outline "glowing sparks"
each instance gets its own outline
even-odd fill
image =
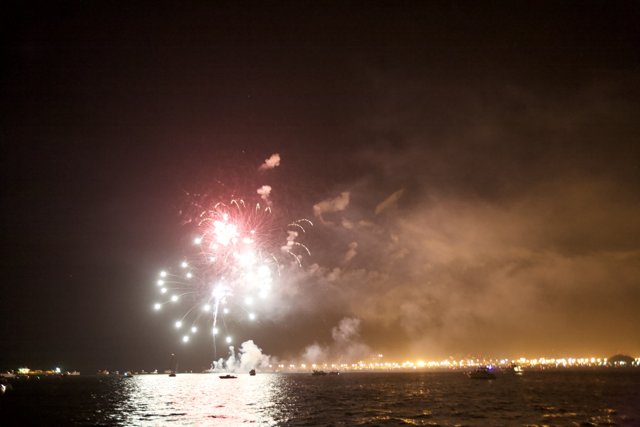
[[[227,246],[231,243],[236,243],[239,235],[236,225],[227,223],[228,215],[225,214],[223,217],[224,221],[214,221],[213,225],[214,225],[213,233],[215,237],[216,242],[223,246]]]
[[[197,227],[192,256],[180,259],[178,266],[181,271],[178,275],[168,270],[162,270],[156,283],[162,296],[170,292],[169,301],[181,307],[183,298],[192,304],[175,324],[175,329],[181,329],[184,321],[191,325],[191,334],[196,334],[200,321],[210,321],[208,328],[214,337],[220,333],[219,321],[224,330],[232,323],[231,319],[224,320],[232,311],[228,306],[244,305],[237,313],[246,313],[242,318],[254,321],[258,318],[255,311],[270,307],[264,303],[271,293],[284,261],[300,265],[302,257],[310,251],[299,240],[311,222],[305,219],[278,225],[277,216],[273,214],[271,206],[264,208],[257,204],[251,209],[240,199],[235,199],[228,203],[216,203],[206,206],[199,206],[198,213],[189,220]],[[225,337],[225,343],[230,344],[233,340],[230,335]],[[163,304],[155,303],[154,310],[160,310]],[[190,335],[184,335],[182,340],[187,343]],[[251,306],[251,313],[245,310]]]

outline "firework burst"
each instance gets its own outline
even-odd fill
[[[154,309],[158,311],[170,305],[182,309],[181,314],[174,322],[174,327],[183,332],[182,341],[186,343],[199,331],[202,324],[213,335],[214,354],[218,335],[224,334],[226,343],[231,345],[232,339],[228,332],[225,319],[233,313],[234,317],[254,321],[272,293],[272,288],[279,278],[282,264],[290,261],[300,266],[302,257],[309,254],[308,248],[298,240],[312,222],[304,219],[282,224],[269,206],[248,205],[241,199],[234,199],[227,203],[218,202],[208,207],[200,207],[199,212],[192,221],[196,226],[196,235],[193,240],[191,255],[179,261],[178,268],[160,271],[156,284],[163,302],[154,303]]]

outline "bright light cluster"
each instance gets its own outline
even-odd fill
[[[622,361],[613,362],[603,357],[586,357],[536,358],[530,359],[522,357],[517,359],[506,358],[498,359],[464,359],[456,360],[452,359],[436,360],[407,360],[402,362],[392,361],[384,361],[380,355],[375,359],[353,363],[330,363],[326,362],[309,364],[301,363],[281,363],[277,365],[269,365],[269,369],[291,371],[303,371],[311,369],[350,371],[374,371],[435,369],[440,370],[467,370],[482,367],[491,367],[503,370],[517,366],[521,368],[531,369],[594,368],[612,367],[625,368],[640,368],[640,357],[635,358],[628,364]]]
[[[164,309],[167,304],[180,306],[183,300],[188,301],[189,307],[174,322],[175,329],[181,330],[184,324],[188,333],[182,336],[182,342],[187,343],[198,331],[197,323],[209,322],[208,330],[214,338],[220,333],[220,325],[226,331],[228,323],[224,316],[233,313],[237,319],[259,320],[257,313],[271,295],[275,279],[279,276],[282,263],[288,260],[301,266],[301,257],[309,252],[306,246],[296,240],[308,225],[313,225],[307,218],[279,225],[270,207],[263,208],[258,204],[249,208],[242,199],[234,199],[229,204],[217,203],[210,208],[202,209],[193,222],[197,225],[190,256],[180,260],[176,271],[162,270],[155,282],[163,302],[154,303],[153,308],[157,311]],[[224,339],[227,344],[232,344],[232,337],[225,334]]]

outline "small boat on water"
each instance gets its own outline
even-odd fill
[[[3,377],[1,378],[0,379],[0,395],[2,395],[13,388],[10,382],[4,377]]]
[[[336,376],[341,374],[340,373],[339,371],[331,371],[327,374],[330,375]]]
[[[172,352],[170,359],[170,370],[169,377],[176,377],[176,375],[178,363],[176,355],[173,353]]]
[[[506,368],[505,372],[513,375],[517,375],[519,376],[523,375],[524,371],[522,367],[514,364],[515,365],[510,365],[510,366]]]
[[[494,379],[496,378],[495,374],[491,372],[488,368],[484,367],[483,368],[479,368],[473,371],[468,373],[469,378],[474,379]]]
[[[315,376],[324,376],[328,374],[324,371],[320,370],[313,370],[312,375]]]
[[[221,379],[236,379],[237,377],[233,375],[227,374],[228,375],[222,375],[218,377]]]
[[[256,374],[256,373],[255,369],[251,369],[249,372],[250,377],[251,376],[255,376]]]

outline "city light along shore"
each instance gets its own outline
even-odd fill
[[[481,367],[493,367],[506,370],[515,366],[526,370],[618,368],[635,369],[640,368],[640,357],[633,357],[619,354],[609,357],[562,357],[558,358],[550,357],[528,358],[522,357],[515,359],[510,358],[482,359],[477,358],[461,359],[448,358],[443,360],[419,360],[398,362],[394,361],[385,361],[383,356],[379,355],[373,360],[354,363],[276,363],[263,366],[259,371],[265,373],[282,373],[311,372],[315,370],[325,370],[347,372],[370,371],[419,371],[466,370]],[[75,371],[63,371],[59,368],[49,369],[33,369],[23,367],[0,373],[0,377],[9,378],[55,376],[78,376],[81,372]],[[170,372],[165,369],[141,370],[112,370],[102,369],[92,375],[99,375],[124,376],[164,374]],[[193,373],[193,370],[186,370],[182,373]],[[203,369],[202,373],[212,372]]]

